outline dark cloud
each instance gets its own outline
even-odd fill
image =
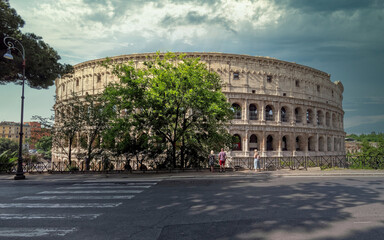
[[[274,0],[278,5],[290,8],[298,9],[307,12],[325,12],[346,11],[350,11],[359,10],[367,8],[375,8],[384,6],[382,0]]]
[[[232,24],[230,20],[223,17],[217,16],[215,16],[211,14],[201,14],[195,11],[191,11],[186,14],[187,15],[179,16],[175,17],[168,14],[162,19],[160,20],[159,24],[160,26],[165,28],[169,27],[186,26],[184,27],[202,25],[206,26],[210,26],[214,25],[223,27],[226,31],[237,32],[232,28]]]

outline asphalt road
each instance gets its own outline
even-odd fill
[[[78,179],[26,181],[0,180],[0,239],[123,239],[263,239],[315,239],[319,240],[384,239],[384,179],[379,176],[292,176],[278,177],[269,175],[231,176],[226,177],[217,173],[217,177],[172,178],[158,179],[153,178],[125,179],[118,178],[110,179]]]

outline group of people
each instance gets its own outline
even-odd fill
[[[220,168],[220,172],[225,172],[225,164],[227,156],[226,155],[223,148],[221,148],[221,150],[218,156]],[[254,171],[261,171],[260,164],[260,156],[257,149],[255,149],[254,152]],[[209,164],[212,174],[214,171],[214,166],[216,161],[216,157],[213,150],[212,150],[208,158],[209,160]]]

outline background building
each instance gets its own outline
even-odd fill
[[[41,128],[41,124],[38,122],[26,122],[24,123],[30,126],[30,137],[29,148],[32,149],[36,149],[36,148],[35,144],[44,136],[50,136],[50,132],[49,129],[47,129]]]
[[[345,135],[343,123],[344,112],[342,108],[343,93],[344,89],[341,82],[331,82],[329,74],[306,66],[271,58],[232,54],[214,53],[185,53],[187,57],[199,57],[201,61],[206,63],[209,69],[218,73],[222,80],[223,90],[234,109],[234,119],[229,126],[229,131],[240,139],[230,151],[230,156],[235,159],[249,159],[252,155],[255,148],[259,149],[263,157],[318,156],[345,156],[345,148],[344,141]],[[81,96],[101,93],[107,84],[118,81],[117,77],[111,74],[111,70],[99,64],[106,59],[98,59],[81,63],[74,66],[75,72],[56,81],[56,100],[55,109],[65,105],[67,100],[74,92]],[[142,67],[144,61],[155,56],[155,52],[147,54],[134,54],[111,57],[112,63],[122,63],[133,61],[137,68]],[[53,150],[53,160],[64,160],[65,156],[58,150]]]
[[[16,142],[18,144],[19,144],[19,140],[20,134],[19,136],[20,123],[12,122],[7,122],[3,121],[5,122],[0,122],[0,137],[9,139]],[[28,123],[24,123],[23,128],[23,149],[29,149],[29,140],[31,136],[31,127]]]

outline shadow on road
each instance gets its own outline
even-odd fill
[[[159,208],[164,214],[162,231],[158,239],[320,239],[340,240],[349,239],[380,239],[375,237],[384,235],[383,222],[379,222],[380,226],[354,222],[353,208],[368,209],[367,205],[383,204],[383,198],[377,190],[377,186],[383,186],[384,180],[359,182],[354,179],[346,179],[342,181],[325,179],[307,179],[298,181],[293,179],[272,179],[269,175],[262,178],[199,180],[178,182],[183,185],[182,191],[172,182],[166,182],[162,183],[169,198],[167,205]],[[177,211],[170,211],[166,210],[182,205],[186,207]],[[344,232],[347,228],[350,232]]]

